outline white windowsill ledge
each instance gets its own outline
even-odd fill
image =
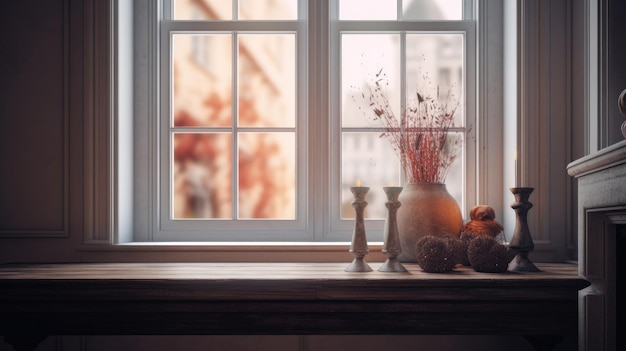
[[[345,262],[349,264],[354,257],[349,251],[350,243],[344,242],[249,242],[245,243],[231,242],[136,242],[120,244],[83,244],[78,249],[84,262],[227,262]],[[383,242],[373,242],[368,244],[370,252],[365,257],[365,261],[382,262],[387,258],[382,252]]]

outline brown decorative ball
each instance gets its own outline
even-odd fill
[[[423,271],[433,273],[439,273],[452,271],[457,264],[460,263],[462,256],[462,247],[459,239],[449,235],[436,236],[432,235],[428,235],[419,239],[416,244],[416,259]]]
[[[476,237],[477,236],[475,236],[471,234],[461,234],[459,238],[460,243],[461,247],[461,256],[460,263],[464,265],[465,266],[471,266],[468,256],[467,252],[469,245],[470,241]]]
[[[467,251],[467,255],[472,268],[478,272],[499,273],[507,271],[509,262],[515,257],[515,252],[505,245],[500,244],[495,238],[483,235],[473,238],[469,243]]]

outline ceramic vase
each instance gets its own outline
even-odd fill
[[[402,206],[398,209],[397,217],[398,230],[402,249],[402,253],[398,257],[399,262],[416,262],[416,243],[422,236],[448,234],[458,236],[463,223],[461,212],[457,202],[448,192],[445,184],[421,182],[405,184],[404,190],[400,195],[399,200]]]

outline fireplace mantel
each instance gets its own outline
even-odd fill
[[[616,249],[618,226],[626,225],[626,140],[625,140],[568,164],[568,173],[578,180],[578,249],[579,273],[593,284],[582,292],[579,305],[581,314],[579,330],[581,350],[616,350],[616,286],[617,256]]]
[[[626,139],[620,142],[601,150],[598,152],[579,159],[569,164],[567,168],[570,175],[579,178],[594,173],[613,168],[626,163]]]

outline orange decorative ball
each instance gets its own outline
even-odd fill
[[[504,229],[502,225],[495,220],[495,211],[491,207],[484,205],[477,205],[472,208],[470,212],[470,221],[461,228],[461,235],[468,235],[474,237],[483,235],[487,235],[494,238],[500,234]]]

